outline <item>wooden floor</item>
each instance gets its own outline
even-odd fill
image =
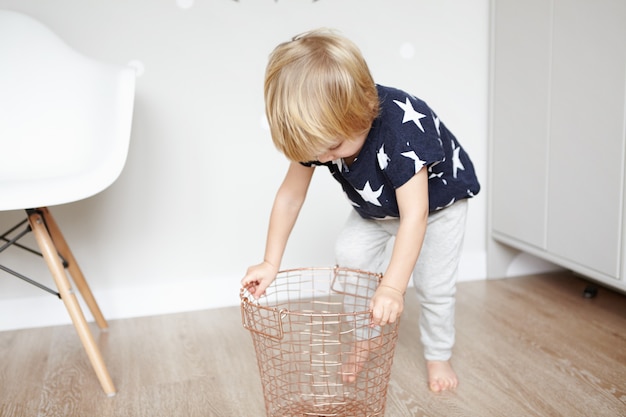
[[[459,283],[457,301],[457,342],[452,360],[462,382],[456,392],[433,394],[428,391],[417,326],[418,311],[412,294],[408,295],[393,366],[386,411],[386,417],[445,416],[509,417],[522,416],[613,417],[626,416],[626,296],[601,288],[595,299],[584,299],[581,294],[587,283],[568,272],[503,280]],[[239,308],[235,307],[200,312],[112,321],[108,333],[97,333],[97,338],[119,393],[110,399],[102,393],[73,328],[68,326],[0,332],[0,416],[161,417],[180,417],[210,416],[241,417],[264,416],[265,412],[257,365],[250,335],[242,328]]]

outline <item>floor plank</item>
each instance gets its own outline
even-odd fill
[[[457,340],[452,361],[461,381],[458,391],[435,394],[428,392],[417,323],[419,312],[414,295],[409,292],[400,328],[388,394],[386,417],[524,416],[613,417],[626,416],[626,296],[601,288],[596,298],[586,299],[581,294],[588,282],[569,273],[556,273],[510,279],[459,283],[457,299]],[[112,321],[108,332],[94,332],[119,393],[110,399],[102,392],[72,326],[63,326],[0,332],[0,417],[59,416],[137,417],[264,416],[265,410],[254,350],[250,336],[242,327],[239,307]]]

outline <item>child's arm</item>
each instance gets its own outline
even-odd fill
[[[275,278],[280,266],[289,236],[305,200],[308,188],[314,171],[314,167],[308,167],[296,162],[292,162],[280,187],[277,192],[270,217],[264,260],[262,263],[249,267],[245,276],[241,282],[242,286],[247,287],[250,293],[256,298],[260,297]]]
[[[426,229],[429,211],[428,196],[428,182],[427,169],[424,167],[410,180],[396,190],[396,194],[400,215],[400,225],[395,240],[390,262],[380,285],[371,301],[370,306],[372,313],[372,323],[376,325],[382,325],[395,322],[402,312],[404,304],[404,296],[410,277],[418,258],[422,245]]]

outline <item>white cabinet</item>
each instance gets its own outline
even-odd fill
[[[545,259],[617,288],[626,290],[626,245],[623,241],[625,235],[624,178],[626,131],[626,0],[492,0],[491,56],[490,151],[490,228],[491,236],[498,241]]]

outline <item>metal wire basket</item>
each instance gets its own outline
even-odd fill
[[[369,303],[381,279],[381,275],[358,270],[335,267],[331,268],[304,268],[281,271],[262,297],[256,300],[243,287],[240,292],[243,327],[251,332],[263,387],[267,417],[302,417],[306,416],[325,417],[346,416],[363,417],[383,416],[394,351],[397,340],[399,321],[382,327],[371,327]]]

